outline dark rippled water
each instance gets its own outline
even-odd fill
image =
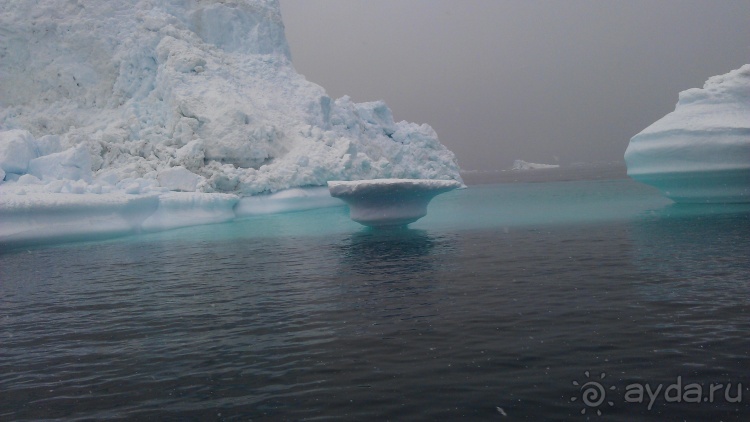
[[[684,207],[671,205],[652,190],[626,180],[479,186],[437,197],[428,217],[404,231],[367,231],[350,222],[343,207],[271,216],[230,224],[200,227],[116,240],[8,251],[0,255],[0,420],[103,419],[200,420],[620,420],[747,420],[750,416],[750,237],[750,210],[742,206]],[[647,392],[640,403],[634,393],[637,385],[660,391],[651,404]],[[702,388],[699,404],[688,392]],[[679,389],[680,402],[669,402]]]

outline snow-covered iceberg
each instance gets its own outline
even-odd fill
[[[515,159],[511,170],[527,170],[546,169],[559,168],[559,165],[542,164],[536,163],[527,162],[523,160],[517,159],[516,161]]]
[[[329,181],[328,185],[331,196],[341,199],[349,205],[351,219],[361,224],[374,227],[389,226],[403,226],[416,221],[427,214],[427,207],[432,198],[442,193],[461,187],[461,183],[450,180],[380,179],[375,180],[345,181]]]
[[[631,139],[625,155],[629,176],[641,182],[655,186],[676,202],[750,202],[750,63],[726,74],[709,78],[702,89],[694,88],[681,92],[675,110],[642,131]]]
[[[332,100],[319,85],[309,82],[294,70],[277,0],[130,0],[116,1],[20,0],[0,2],[0,181],[0,212],[7,216],[15,210],[53,209],[58,204],[106,203],[115,208],[130,202],[124,199],[104,200],[96,195],[129,195],[156,196],[161,212],[143,221],[145,228],[189,223],[187,216],[198,212],[197,222],[226,220],[241,204],[240,214],[264,208],[240,199],[261,194],[265,198],[285,189],[326,185],[326,181],[389,178],[461,180],[453,153],[441,144],[431,126],[395,121],[389,108],[381,101],[357,104],[347,97]],[[179,211],[182,217],[170,222],[167,214]],[[296,202],[308,195],[292,195]]]

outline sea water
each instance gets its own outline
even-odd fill
[[[351,222],[344,207],[256,217],[233,223],[189,228],[112,240],[7,251],[0,255],[0,420],[103,419],[198,420],[587,420],[746,420],[750,415],[750,210],[746,205],[677,206],[654,190],[627,179],[472,185],[434,198],[427,217],[401,230],[370,230]]]

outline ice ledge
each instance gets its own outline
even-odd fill
[[[361,224],[373,227],[406,225],[416,221],[427,214],[427,206],[432,198],[440,194],[464,186],[459,182],[452,180],[408,179],[375,179],[356,181],[329,181],[328,185],[331,196],[341,199],[349,205],[351,219]]]
[[[94,194],[81,189],[72,189],[76,193],[52,193],[45,189],[46,185],[14,183],[0,184],[0,253],[28,245],[62,243],[74,241],[105,239],[144,232],[154,232],[198,225],[221,223],[255,215],[295,211],[343,205],[341,201],[331,197],[325,187],[319,187],[282,191],[274,194],[241,198],[234,194],[189,192],[152,192],[144,194],[129,194],[122,191]]]
[[[662,191],[665,196],[678,203],[750,203],[750,168],[740,169],[728,169],[697,171],[671,172],[641,173],[629,173],[630,177],[642,183],[651,185]]]
[[[403,225],[415,221],[425,215],[427,204],[436,195],[462,186],[460,182],[439,180],[383,179],[354,182],[331,182],[332,187],[315,187],[290,189],[272,194],[247,197],[221,193],[181,192],[153,192],[129,194],[123,191],[93,193],[74,183],[69,181],[70,192],[49,192],[48,185],[22,181],[0,184],[0,253],[28,245],[60,243],[75,241],[104,239],[144,232],[153,232],[197,225],[222,223],[257,215],[295,211],[344,205],[342,200],[350,204],[355,221],[361,220],[368,225]],[[329,189],[338,193],[329,195]],[[330,197],[340,195],[340,199]]]

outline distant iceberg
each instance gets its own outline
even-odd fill
[[[431,126],[396,121],[384,102],[355,103],[347,96],[334,100],[321,87],[306,80],[294,70],[277,0],[211,1],[136,0],[86,2],[85,6],[67,0],[9,1],[0,5],[0,76],[0,215],[18,224],[0,228],[0,244],[5,239],[44,238],[46,232],[66,236],[78,232],[108,233],[105,220],[111,215],[114,224],[126,232],[223,221],[246,214],[300,206],[306,200],[319,201],[319,195],[294,194],[292,198],[276,198],[271,195],[289,189],[325,186],[327,181],[384,178],[461,180],[454,154],[441,144]],[[66,219],[40,219],[57,207],[64,211]],[[73,216],[77,211],[82,219],[91,214],[96,225],[76,224]],[[255,202],[241,199],[261,195]],[[149,197],[138,201],[126,195]],[[260,205],[268,199],[272,206]],[[330,197],[319,203],[330,204]]]
[[[694,88],[681,92],[675,110],[642,131],[631,139],[625,155],[629,176],[638,181],[655,186],[668,197],[677,202],[750,202],[750,63],[726,74],[709,78],[702,89]]]
[[[518,159],[514,161],[511,170],[527,170],[546,169],[559,168],[559,165],[542,164],[527,162],[523,160]]]

